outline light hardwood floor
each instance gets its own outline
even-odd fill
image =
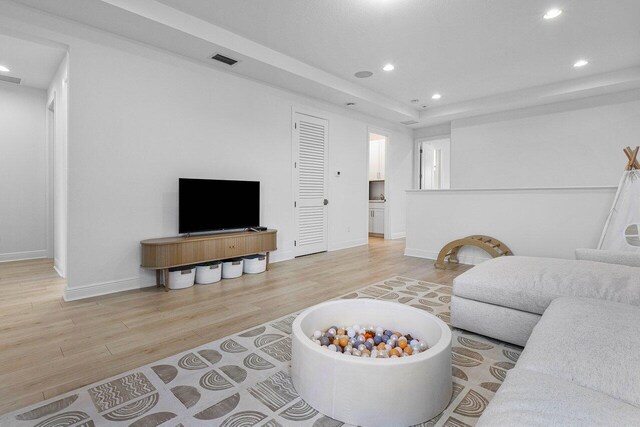
[[[403,256],[404,240],[386,241],[372,237],[368,246],[308,256],[285,262],[272,264],[271,270],[263,274],[224,281],[215,285],[194,287],[184,290],[168,292],[153,288],[125,292],[73,302],[63,302],[62,295],[65,282],[55,274],[50,260],[23,261],[0,264],[0,414],[34,403],[200,345],[396,275],[441,283],[449,283],[468,266],[459,266],[454,270],[434,270],[432,261]]]

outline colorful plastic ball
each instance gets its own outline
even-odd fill
[[[361,352],[359,350],[355,349],[354,349],[352,353],[354,357],[355,356],[361,356]]]
[[[366,340],[364,336],[362,335],[358,335],[357,338],[357,342],[360,343],[364,343]]]
[[[358,345],[357,349],[362,352],[362,351],[366,349],[366,346],[363,344],[359,344],[361,345]]]
[[[325,337],[323,337],[320,339],[321,345],[326,346],[327,346],[331,343],[330,342],[329,338]]]
[[[319,330],[315,330],[317,331],[314,331],[313,337],[316,339],[318,339],[322,336],[322,332]]]
[[[384,342],[380,342],[382,343],[379,343],[377,347],[379,351],[380,350],[385,350],[386,348],[386,344]]]
[[[349,339],[345,336],[341,336],[339,340],[339,345],[342,347],[346,347],[349,343]]]
[[[337,348],[338,347],[333,344],[330,344],[328,347],[328,349],[332,351],[336,351]]]
[[[412,347],[408,346],[404,348],[404,353],[408,355],[412,355],[413,354],[413,350]]]
[[[371,350],[373,348],[373,344],[371,342],[367,341],[366,343],[365,341],[364,347],[365,345],[366,349]]]
[[[381,341],[382,343],[382,337],[377,335],[374,338],[374,344],[376,345],[380,344]]]
[[[412,339],[411,341],[410,339],[410,344],[412,347],[416,345],[417,343],[418,345],[418,341],[414,339]]]
[[[389,337],[389,336],[393,335],[393,332],[389,330],[385,330],[383,334]]]
[[[407,341],[406,339],[400,339],[398,342],[398,347],[399,347],[403,349],[407,347],[408,346]]]
[[[428,348],[427,343],[423,341],[419,343],[419,347],[420,351],[426,351]]]
[[[385,344],[385,349],[388,351],[392,349],[392,346],[389,344]]]
[[[347,328],[347,333],[348,337],[353,338],[355,335],[356,334],[354,329],[352,328]]]
[[[381,338],[382,342],[386,343],[389,340],[389,336],[387,335],[383,335]]]

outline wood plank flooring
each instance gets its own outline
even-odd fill
[[[432,261],[404,256],[404,241],[372,238],[367,246],[307,256],[290,261],[272,264],[271,270],[263,274],[222,281],[218,284],[168,292],[155,288],[131,291],[67,303],[61,298],[65,283],[53,270],[51,260],[20,261],[0,264],[0,415],[197,346],[340,295],[395,275],[448,284],[468,266],[459,266],[453,270],[434,270]]]

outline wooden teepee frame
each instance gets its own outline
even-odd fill
[[[628,159],[628,163],[626,169],[627,171],[636,170],[640,170],[640,163],[638,160],[638,156],[640,149],[640,147],[636,147],[633,151],[630,147],[625,147],[624,151]]]
[[[598,249],[602,249],[603,243],[608,230],[617,205],[619,200],[623,184],[629,175],[636,177],[637,173],[628,174],[628,172],[640,170],[640,162],[638,161],[638,157],[640,150],[640,146],[633,149],[627,146],[623,151],[626,155],[628,160],[626,168],[627,173],[624,173],[617,191],[611,211],[607,219],[598,245]]]

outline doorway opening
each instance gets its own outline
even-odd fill
[[[415,189],[427,190],[450,189],[450,138],[439,138],[437,139],[421,140],[416,142],[415,159],[415,169],[417,172],[415,179]]]
[[[388,183],[387,176],[387,152],[389,140],[389,136],[377,131],[370,131],[368,134],[368,148],[369,162],[368,183],[369,203],[368,228],[370,244],[376,239],[381,239],[388,238],[388,226],[389,208],[387,198]]]

